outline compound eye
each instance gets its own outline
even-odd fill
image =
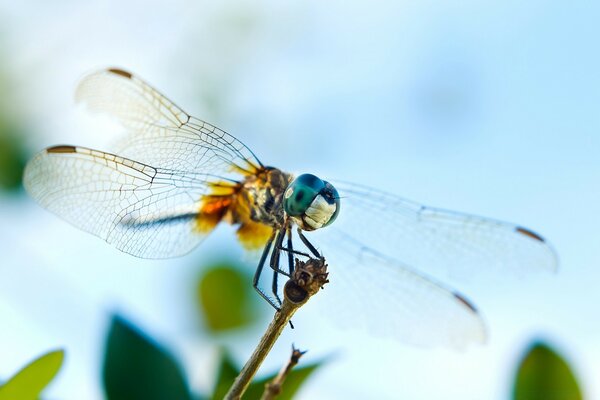
[[[325,186],[324,182],[317,177],[311,174],[304,174],[297,177],[288,187],[284,195],[284,201],[283,203],[285,212],[291,216],[302,216],[311,205],[315,198]]]
[[[320,193],[326,201],[330,204],[335,204],[335,212],[331,216],[329,220],[322,226],[327,226],[331,224],[337,217],[339,213],[340,207],[340,197],[337,191],[333,185],[326,181],[323,181],[325,186]]]

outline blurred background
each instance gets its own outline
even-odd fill
[[[34,357],[56,348],[66,349],[65,365],[45,394],[48,399],[94,399],[104,397],[101,375],[106,339],[116,312],[169,350],[180,365],[194,393],[210,393],[224,347],[237,365],[244,363],[272,315],[269,307],[250,291],[253,260],[244,253],[228,227],[220,227],[194,253],[178,259],[159,261],[137,260],[76,229],[40,208],[23,192],[20,178],[25,161],[34,153],[51,144],[74,144],[103,149],[119,135],[105,120],[89,116],[73,103],[73,90],[80,77],[100,67],[119,66],[139,74],[188,111],[240,137],[265,163],[290,171],[361,182],[428,204],[515,222],[536,229],[553,243],[561,260],[558,274],[525,280],[500,277],[504,286],[475,280],[454,284],[483,311],[491,335],[487,345],[459,353],[443,349],[419,349],[359,332],[345,332],[326,322],[316,301],[303,308],[294,321],[297,329],[285,332],[264,365],[262,376],[279,369],[289,355],[291,342],[309,351],[302,362],[324,362],[298,392],[298,398],[504,399],[511,396],[516,366],[533,339],[547,341],[567,359],[587,398],[600,398],[600,313],[599,268],[600,162],[600,58],[598,51],[600,4],[590,2],[447,1],[443,2],[365,1],[172,1],[168,4],[150,1],[48,2],[44,1],[0,2],[0,381],[4,381]],[[202,287],[218,287],[220,280],[244,308],[235,321],[220,321]]]

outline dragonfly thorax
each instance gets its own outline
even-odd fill
[[[309,231],[319,229],[332,223],[336,218],[339,212],[340,206],[339,196],[337,190],[329,182],[324,181],[312,174],[302,174],[295,179],[286,189],[283,202],[284,210],[301,229]]]
[[[240,194],[244,198],[243,203],[248,209],[252,220],[271,227],[277,227],[283,225],[284,213],[282,203],[284,192],[292,180],[292,176],[278,169],[270,167],[266,167],[261,172],[255,175],[247,177],[243,185],[243,189]]]

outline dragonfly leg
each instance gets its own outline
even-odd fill
[[[279,305],[283,304],[282,303],[278,293],[278,280],[279,274],[284,272],[279,268],[281,251],[280,250],[281,245],[286,234],[285,228],[282,228],[277,234],[275,241],[275,245],[270,259],[270,266],[273,271],[272,288],[272,292]]]
[[[282,245],[285,235],[284,227],[281,230],[277,232],[277,237],[276,235],[275,242],[273,252],[272,252],[269,264],[270,268],[275,272],[283,275],[289,278],[292,275],[288,272],[283,270],[279,267],[279,261],[280,253],[282,249]]]
[[[288,255],[288,269],[290,276],[293,274],[295,265],[294,264],[293,254],[294,252],[292,242],[292,233],[291,226],[288,225],[286,229],[287,239],[287,249],[280,246],[279,250],[282,250],[287,251]],[[294,325],[290,319],[289,324],[292,329],[294,329]]]
[[[273,271],[272,286],[272,293],[278,305],[281,306],[282,302],[280,297],[278,293],[278,280],[279,274],[275,271]]]
[[[276,303],[268,296],[264,292],[258,285],[260,280],[260,277],[268,255],[270,253],[271,247],[275,237],[275,233],[273,233],[265,246],[258,265],[255,273],[253,281],[253,285],[254,289],[258,292],[260,296],[279,312],[280,309]]]
[[[316,258],[322,258],[321,254],[320,254],[311,242],[303,235],[302,231],[299,227],[297,231],[300,238],[304,244]]]
[[[287,251],[288,257],[288,271],[291,275],[293,274],[295,265],[294,264],[293,251],[292,236],[292,232],[291,227],[288,226],[287,231],[286,229],[287,235],[287,248],[291,251]]]
[[[288,238],[286,247],[281,246],[279,249],[288,253],[288,268],[290,276],[292,275],[295,267],[293,255],[298,255],[310,259],[311,255],[307,253],[293,249],[292,234],[291,228],[288,227],[287,232]]]
[[[284,251],[290,254],[294,254],[305,257],[310,259],[311,257],[311,255],[307,253],[296,250],[292,248],[286,247],[280,247],[280,250]],[[293,272],[293,267],[292,270]]]

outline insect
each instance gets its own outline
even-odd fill
[[[80,81],[75,97],[92,111],[106,113],[115,118],[129,132],[111,153],[68,144],[55,146],[42,150],[27,164],[23,183],[31,196],[44,207],[81,229],[97,236],[127,253],[144,258],[165,258],[183,255],[193,249],[222,221],[235,226],[237,237],[245,248],[262,250],[253,284],[262,297],[277,309],[281,302],[278,292],[278,276],[292,273],[294,255],[327,256],[332,276],[341,278],[330,286],[345,291],[346,305],[366,308],[366,312],[353,314],[353,320],[364,319],[366,325],[383,324],[374,309],[386,307],[386,328],[405,341],[418,344],[460,347],[485,340],[485,325],[475,307],[462,295],[433,278],[436,273],[469,274],[481,269],[516,270],[554,270],[557,266],[557,255],[544,238],[530,230],[514,224],[425,206],[373,188],[345,182],[329,182],[311,174],[293,175],[277,168],[265,166],[251,150],[232,135],[187,113],[140,78],[126,71],[112,68],[92,73]],[[266,265],[272,272],[272,298],[258,283]],[[294,236],[298,236],[306,253],[294,249]]]

